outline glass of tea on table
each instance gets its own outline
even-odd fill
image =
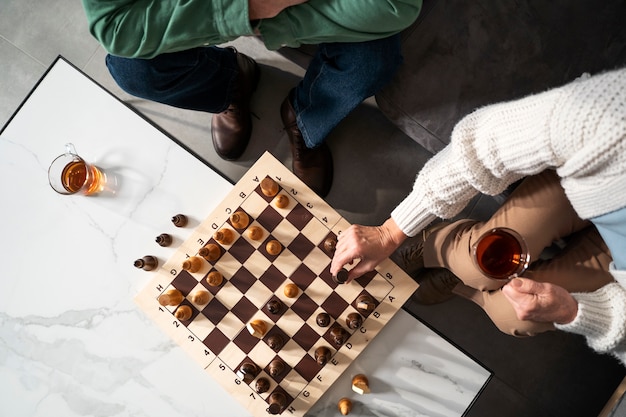
[[[493,279],[506,280],[512,279],[522,274],[527,268],[530,261],[530,257],[527,246],[522,236],[510,228],[498,227],[490,230],[482,235],[472,246],[472,254],[475,265],[486,275]]]
[[[66,152],[54,159],[49,168],[48,173],[49,182],[52,188],[57,192],[65,195],[78,193],[86,195],[92,195],[104,190],[106,183],[106,175],[96,166],[86,162],[77,153],[72,143],[65,144]]]

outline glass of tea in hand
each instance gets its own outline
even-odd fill
[[[57,157],[51,164],[48,171],[48,177],[51,187],[57,192],[64,195],[79,193],[86,195],[93,195],[103,190],[106,183],[106,176],[99,168],[86,162],[77,154],[73,144],[69,143],[65,145],[66,149],[65,153]]]
[[[511,229],[502,227],[492,229],[481,236],[476,243],[472,245],[472,254],[475,265],[486,275],[491,278],[505,280],[512,279],[522,274],[528,267],[530,260],[528,249],[524,240],[518,233]]]

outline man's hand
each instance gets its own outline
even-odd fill
[[[530,279],[516,278],[502,288],[504,295],[511,303],[516,312],[517,316],[520,320],[530,320],[540,322],[551,322],[561,324],[569,323],[575,319],[578,311],[578,305],[576,301],[567,290],[559,286],[548,283],[537,282]]]
[[[357,266],[350,270],[348,276],[348,282],[374,269],[378,264],[389,256],[407,237],[398,227],[392,219],[388,219],[383,225],[374,227],[370,226],[353,225],[338,236],[338,240],[334,256],[331,265],[330,272],[335,276],[346,264],[351,264],[356,260],[360,260]]]
[[[249,20],[265,19],[274,17],[287,7],[304,3],[309,0],[248,0],[249,12]]]

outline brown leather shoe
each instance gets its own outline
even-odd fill
[[[330,190],[332,184],[333,174],[333,167],[332,156],[328,147],[325,143],[314,149],[308,148],[297,125],[295,111],[291,103],[291,92],[281,105],[281,117],[291,145],[292,159],[292,172],[321,197],[326,197]]]
[[[225,160],[231,160],[239,158],[243,153],[249,141],[252,130],[252,120],[250,110],[250,101],[253,93],[256,89],[260,76],[260,69],[254,60],[243,54],[235,52],[239,70],[232,102],[224,112],[212,116],[211,129],[213,144],[218,155]]]
[[[424,268],[423,247],[424,243],[429,236],[436,231],[448,225],[448,222],[439,222],[426,228],[419,234],[405,241],[390,257],[390,258],[408,274],[413,277]]]
[[[419,287],[411,298],[419,304],[426,305],[431,305],[445,302],[454,296],[453,289],[459,284],[463,282],[446,268],[434,268],[432,269],[426,269],[420,278]]]

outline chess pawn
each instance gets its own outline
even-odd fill
[[[333,327],[330,331],[330,335],[334,342],[336,346],[340,346],[344,344],[347,340],[349,336],[349,334],[344,328],[340,326],[335,326],[337,327]]]
[[[197,272],[202,268],[203,264],[202,258],[196,256],[192,256],[185,260],[182,265],[182,269],[187,271],[191,273]]]
[[[188,220],[186,216],[182,214],[175,214],[177,215],[173,216],[171,220],[173,224],[177,227],[183,227],[187,225],[188,221]]]
[[[173,288],[166,291],[158,297],[158,301],[161,306],[175,306],[181,303],[184,298],[181,292],[177,289]]]
[[[372,297],[366,294],[363,294],[356,299],[356,309],[366,315],[372,312],[376,307],[376,305]]]
[[[272,197],[276,195],[279,191],[279,187],[276,181],[269,177],[266,177],[261,181],[260,186],[261,190],[264,195],[268,197]]]
[[[282,311],[283,305],[283,304],[280,300],[276,299],[271,299],[267,304],[267,308],[270,313],[274,314],[278,314]]]
[[[295,298],[299,293],[299,289],[296,284],[292,283],[289,283],[284,286],[283,292],[286,297],[291,298]]]
[[[258,226],[251,226],[251,227],[247,229],[247,234],[250,239],[256,241],[260,240],[263,236],[263,230]]]
[[[329,237],[324,240],[323,247],[325,251],[329,254],[334,254],[336,248],[337,240],[333,237]]]
[[[321,346],[316,349],[314,353],[316,362],[321,366],[323,366],[330,360],[331,356],[331,352],[329,348],[325,346]]]
[[[266,392],[269,391],[270,387],[270,383],[268,379],[263,377],[261,377],[256,381],[255,388],[257,393],[261,394]]]
[[[156,268],[158,264],[158,261],[156,257],[149,255],[148,255],[134,261],[134,266],[137,268],[142,269],[146,271],[148,271],[152,270]]]
[[[280,254],[280,253],[282,249],[282,245],[276,240],[270,240],[266,245],[266,249],[267,253],[274,256]]]
[[[289,203],[289,199],[286,195],[282,194],[281,194],[277,196],[274,203],[277,208],[283,208],[287,207]]]
[[[271,394],[269,398],[269,403],[268,412],[273,415],[280,414],[284,409],[287,403],[286,396],[281,392],[278,391]]]
[[[202,290],[198,290],[191,294],[190,298],[192,302],[198,305],[202,305],[207,304],[210,298],[210,295],[208,291]]]
[[[330,325],[330,321],[331,321],[329,314],[325,312],[320,312],[316,317],[316,322],[318,326],[322,327],[326,327]]]
[[[227,228],[224,228],[217,231],[213,234],[213,238],[219,243],[223,245],[228,245],[232,242],[234,238],[234,234],[232,230]]]
[[[244,362],[236,373],[239,378],[243,380],[244,383],[249,384],[254,380],[259,371],[258,367],[254,363],[248,362]]]
[[[221,285],[223,281],[223,276],[220,272],[216,271],[211,271],[207,276],[206,280],[207,284],[213,287],[217,287]]]
[[[190,319],[192,315],[192,308],[187,305],[182,305],[178,307],[174,313],[174,315],[177,319],[181,321],[185,321]]]
[[[353,330],[357,329],[362,326],[363,321],[362,316],[357,313],[354,312],[347,315],[346,322],[348,328]]]
[[[278,377],[285,369],[285,364],[282,360],[277,358],[271,361],[268,367],[269,374],[274,378]]]
[[[245,212],[241,211],[237,211],[230,216],[230,221],[233,226],[237,229],[244,229],[248,226],[249,222],[249,217]]]
[[[218,260],[221,254],[221,251],[218,245],[210,243],[199,249],[198,254],[204,258],[208,261],[212,262]]]
[[[172,242],[172,238],[169,234],[163,233],[156,237],[155,241],[161,246],[164,247],[170,246]]]
[[[344,416],[349,414],[352,410],[353,405],[352,401],[348,398],[344,397],[344,398],[340,399],[338,403],[338,408],[340,412]]]
[[[280,350],[283,346],[284,345],[284,341],[282,337],[280,335],[276,334],[271,336],[267,339],[267,343],[270,348],[276,352]]]

